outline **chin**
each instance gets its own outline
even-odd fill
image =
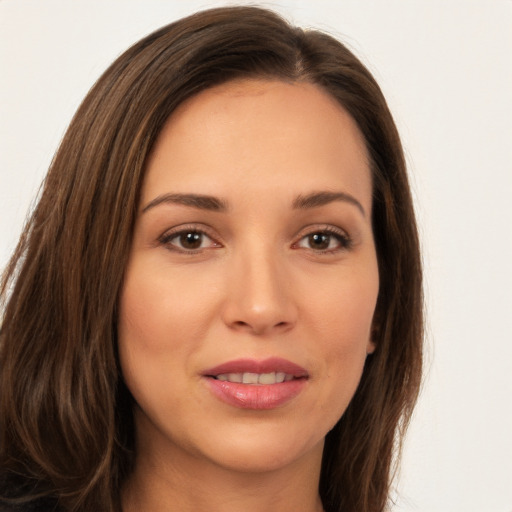
[[[205,451],[209,452],[208,458],[226,469],[246,473],[260,473],[279,470],[292,465],[298,461],[308,457],[321,458],[323,451],[324,437],[302,436],[298,433],[293,433],[284,427],[266,428],[260,424],[253,424],[253,428],[243,429],[228,436],[223,435],[221,439],[212,439],[213,443]]]

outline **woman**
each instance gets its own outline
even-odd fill
[[[93,87],[72,121],[48,173],[42,194],[3,279],[2,294],[5,306],[1,335],[0,494],[4,508],[18,506],[23,510],[227,510],[382,511],[387,506],[392,464],[416,397],[420,381],[422,326],[421,269],[415,220],[400,141],[381,91],[365,67],[341,44],[325,34],[293,28],[270,11],[249,7],[230,7],[201,12],[172,24],[146,37],[118,58]]]

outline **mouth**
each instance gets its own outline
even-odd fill
[[[273,409],[283,405],[295,398],[304,388],[309,378],[308,372],[303,368],[289,361],[279,358],[272,358],[261,361],[243,359],[227,362],[208,370],[203,374],[213,394],[224,403],[237,408],[263,410]]]
[[[217,380],[234,383],[240,383],[254,385],[268,385],[277,384],[290,381],[295,378],[293,375],[282,372],[259,373],[246,372],[244,373],[227,373],[216,375],[218,376],[211,376]]]

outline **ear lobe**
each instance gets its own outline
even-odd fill
[[[381,331],[382,324],[381,319],[382,315],[380,309],[376,308],[373,316],[370,334],[370,338],[367,345],[367,355],[372,354],[376,350],[377,346],[377,341],[380,337],[379,335]]]

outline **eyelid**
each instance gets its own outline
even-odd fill
[[[187,223],[187,224],[178,225],[165,231],[163,234],[158,237],[158,242],[163,245],[165,245],[168,249],[179,253],[188,254],[197,254],[207,249],[223,247],[223,244],[220,242],[218,237],[209,226],[202,224]],[[193,249],[187,250],[170,244],[170,241],[182,234],[191,232],[200,233],[210,239],[213,243],[212,247]]]
[[[157,238],[158,242],[174,252],[192,255],[200,253],[206,250],[223,247],[224,245],[220,240],[218,235],[212,228],[207,225],[194,223],[187,223],[170,228]],[[353,245],[353,240],[346,230],[330,224],[316,224],[306,226],[298,232],[292,245],[292,249],[304,249],[316,254],[333,254],[351,249]],[[199,233],[211,240],[212,244],[208,247],[202,247],[195,249],[186,249],[170,243],[171,240],[182,234],[192,232]],[[339,247],[331,249],[325,249],[303,248],[298,245],[307,237],[316,233],[322,233],[339,239]]]
[[[297,245],[306,237],[316,233],[322,233],[336,237],[340,240],[340,247],[334,249],[316,250],[312,248],[309,250],[317,254],[331,254],[351,249],[353,245],[353,240],[346,230],[329,224],[315,224],[317,225],[312,225],[302,228],[296,237],[296,241],[292,244],[292,248],[297,249],[302,249]]]

